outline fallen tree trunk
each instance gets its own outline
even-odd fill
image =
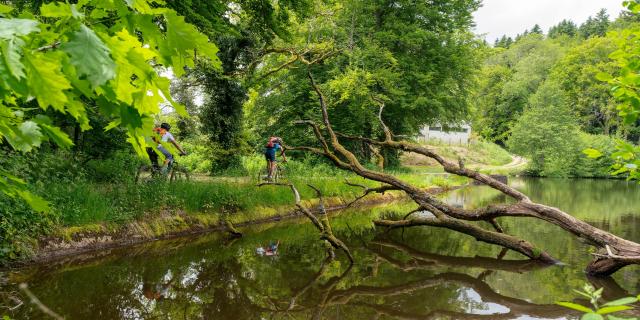
[[[375,220],[376,225],[391,228],[421,226],[431,226],[445,228],[469,235],[480,241],[501,246],[518,252],[532,259],[554,264],[557,260],[528,241],[506,234],[495,219],[502,217],[529,217],[552,223],[581,238],[600,249],[609,248],[607,252],[601,250],[585,269],[590,275],[607,276],[627,265],[640,263],[640,244],[624,239],[606,231],[597,228],[566,213],[557,208],[534,202],[521,192],[485,174],[465,168],[461,160],[457,163],[448,160],[426,147],[406,141],[396,141],[391,132],[382,119],[384,104],[379,98],[371,97],[380,106],[378,116],[385,136],[385,140],[377,140],[365,137],[345,135],[334,131],[330,122],[326,100],[322,91],[316,83],[309,68],[308,75],[310,84],[318,97],[323,126],[307,120],[297,122],[310,126],[320,145],[320,148],[306,146],[294,147],[286,146],[287,149],[316,153],[325,157],[338,167],[352,172],[364,178],[382,183],[382,188],[402,190],[419,205],[419,209],[433,213],[433,218],[408,218],[411,214],[400,220]],[[431,158],[440,164],[446,172],[469,178],[489,186],[514,199],[516,203],[508,205],[496,205],[474,210],[468,210],[452,206],[419,188],[389,174],[368,169],[363,166],[352,152],[342,145],[339,139],[357,140],[375,147],[415,153]],[[470,221],[485,221],[492,226],[494,230],[486,229]]]

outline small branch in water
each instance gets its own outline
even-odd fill
[[[234,225],[227,219],[224,219],[224,223],[227,229],[227,230],[232,236],[237,237],[242,237],[243,235],[240,231],[236,229]]]
[[[404,216],[403,219],[404,220],[405,220],[411,215],[414,213],[420,212],[425,210],[424,208],[420,207],[416,209],[411,211]]]
[[[612,249],[609,245],[605,245],[605,248],[607,252],[607,254],[592,253],[592,255],[596,256],[597,257],[606,258],[632,263],[640,263],[640,256],[621,256],[613,253]]]
[[[300,194],[299,192],[293,183],[261,183],[257,185],[259,187],[267,185],[286,186],[290,188],[294,195],[296,206],[300,212],[307,216],[321,233],[321,239],[325,240],[334,248],[343,250],[348,257],[351,263],[353,263],[354,259],[348,247],[339,239],[333,235],[327,213],[324,204],[322,193],[318,188],[309,184],[307,185],[315,191],[319,199],[319,209],[320,213],[318,217],[311,212],[308,208],[302,206]]]
[[[348,186],[358,187],[363,189],[363,194],[359,196],[352,201],[347,204],[346,207],[348,208],[352,206],[359,201],[370,194],[375,193],[385,194],[385,192],[395,190],[399,190],[399,188],[392,186],[389,185],[385,185],[380,187],[372,188],[362,185],[354,183],[349,182],[351,181],[345,180],[345,184],[350,185]]]
[[[19,286],[19,287],[29,298],[33,304],[37,306],[41,311],[53,318],[57,320],[64,320],[64,318],[53,311],[41,302],[28,288],[27,284],[22,282]]]

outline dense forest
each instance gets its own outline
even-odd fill
[[[609,177],[612,166],[626,177],[636,175],[639,134],[637,84],[638,3],[626,2],[629,10],[614,18],[602,10],[580,25],[566,19],[545,32],[537,25],[513,39],[505,36],[490,44],[472,33],[474,11],[482,4],[475,0],[436,1],[430,4],[412,1],[332,1],[294,0],[274,2],[255,0],[227,1],[80,0],[76,1],[0,1],[0,150],[0,261],[29,257],[39,237],[73,226],[111,228],[161,212],[233,212],[257,206],[260,199],[278,204],[290,201],[278,195],[227,182],[233,177],[255,177],[265,165],[261,153],[269,136],[281,136],[287,145],[318,146],[317,135],[299,121],[323,121],[316,92],[321,87],[329,106],[332,127],[343,134],[375,139],[385,139],[384,122],[395,136],[413,139],[423,125],[471,123],[478,141],[493,142],[529,160],[527,174],[544,176]],[[158,149],[152,141],[154,127],[164,122],[171,124],[171,132],[188,154],[178,158],[181,167],[201,180],[172,184],[135,182],[140,166],[149,162],[146,148]],[[398,149],[372,146],[353,138],[343,142],[362,163],[399,175],[406,174]],[[306,153],[294,153],[289,174],[307,178],[317,175],[343,177],[326,159]],[[348,192],[335,185],[332,195]]]
[[[493,47],[484,49],[485,60],[480,75],[481,80],[478,87],[475,126],[482,136],[505,146],[513,152],[525,156],[531,160],[530,174],[549,176],[606,177],[613,160],[607,156],[595,162],[585,158],[582,151],[588,148],[596,148],[610,155],[615,149],[615,139],[622,139],[637,144],[640,138],[639,122],[625,122],[618,115],[618,103],[608,83],[597,79],[599,73],[620,73],[620,67],[616,60],[609,58],[618,48],[618,43],[625,35],[624,31],[638,24],[637,16],[624,12],[617,18],[611,19],[604,9],[578,26],[571,20],[563,20],[544,33],[538,25],[520,34],[514,39],[505,36],[496,40]]]

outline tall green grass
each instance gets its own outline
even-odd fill
[[[53,209],[61,219],[62,224],[68,226],[104,222],[123,223],[146,216],[152,216],[162,214],[172,214],[178,211],[189,213],[209,213],[247,211],[260,207],[268,207],[275,208],[294,204],[292,191],[286,187],[269,185],[258,187],[258,173],[264,165],[258,158],[247,158],[243,164],[250,176],[241,182],[230,182],[223,180],[181,181],[170,183],[166,181],[103,183],[84,181],[71,184],[53,184],[45,188]],[[315,192],[306,185],[310,184],[320,189],[325,197],[342,197],[346,199],[354,198],[362,193],[362,189],[347,185],[345,181],[372,187],[380,183],[366,180],[351,173],[335,169],[325,164],[311,166],[307,162],[291,161],[283,165],[286,174],[282,182],[293,182],[300,191],[302,199],[312,199],[316,197]],[[421,175],[411,171],[390,172],[402,180],[420,187],[441,186],[445,187],[464,183],[464,181],[453,177],[433,175]]]
[[[48,234],[59,226],[70,227],[107,223],[111,225],[122,225],[138,219],[180,214],[212,214],[242,212],[250,214],[242,217],[257,217],[293,206],[294,202],[291,190],[287,187],[270,185],[258,187],[259,173],[266,167],[265,160],[259,156],[243,158],[237,169],[226,172],[227,177],[218,176],[171,183],[165,180],[150,180],[134,184],[134,176],[140,161],[128,153],[119,153],[108,159],[101,161],[91,161],[82,169],[75,165],[76,161],[60,161],[69,158],[63,155],[36,157],[26,165],[17,157],[5,162],[12,170],[29,180],[32,191],[50,201],[51,211],[45,214],[33,212],[27,205],[14,198],[0,197],[0,262],[28,255],[36,239]],[[326,198],[339,197],[349,201],[362,194],[363,189],[346,185],[347,181],[370,187],[379,186],[378,182],[366,180],[350,172],[344,171],[316,159],[309,158],[300,160],[293,160],[281,165],[285,173],[284,182],[292,182],[297,186],[303,200],[316,199],[316,194],[307,184],[318,187]],[[387,172],[419,187],[448,186],[462,183],[454,178],[435,175],[421,175],[409,169]]]

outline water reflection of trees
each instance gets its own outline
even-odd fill
[[[349,240],[358,264],[347,266],[343,260],[323,259],[324,248],[315,238],[307,235],[314,231],[310,226],[297,225],[286,228],[280,227],[238,240],[234,243],[206,242],[185,247],[175,244],[180,253],[168,253],[173,247],[164,243],[150,252],[127,250],[128,256],[104,258],[102,262],[48,275],[47,280],[35,285],[34,290],[44,302],[69,319],[99,318],[104,319],[322,319],[364,319],[387,318],[410,319],[512,319],[524,314],[548,319],[566,316],[569,311],[551,304],[537,304],[530,301],[553,301],[563,297],[560,293],[569,293],[574,284],[549,284],[568,280],[563,269],[554,267],[540,271],[545,266],[529,260],[512,260],[504,251],[498,254],[494,247],[480,245],[462,236],[455,236],[448,232],[429,229],[407,231],[402,239],[399,231],[384,238],[374,238],[374,232],[362,232],[363,240]],[[255,244],[272,239],[284,239],[290,237],[282,246],[283,256],[278,260],[270,260],[254,255]],[[593,285],[605,287],[606,299],[610,300],[630,294],[613,281],[595,279]],[[543,234],[532,225],[521,226],[504,224],[515,232]],[[38,311],[24,305],[15,318],[37,318]],[[160,299],[144,292],[149,284],[167,288]],[[359,230],[351,216],[344,231]],[[539,295],[552,295],[552,300],[541,299]],[[527,292],[533,287],[538,287],[539,293]],[[568,249],[566,240],[552,243],[564,243],[563,250]],[[337,218],[336,226],[344,224]],[[426,250],[445,254],[427,253]],[[463,257],[474,254],[484,256]]]
[[[179,281],[170,298],[172,307],[168,310],[159,305],[154,313],[144,314],[144,318],[173,315],[177,316],[176,311],[182,309],[187,313],[195,292],[202,308],[192,309],[196,316],[207,318],[222,318],[232,316],[239,319],[259,318],[278,318],[313,319],[332,318],[338,307],[349,311],[342,317],[356,319],[365,313],[368,318],[384,316],[402,319],[510,319],[523,315],[550,318],[557,318],[567,315],[567,310],[555,305],[541,305],[502,295],[494,290],[484,281],[484,277],[496,270],[511,272],[526,272],[544,267],[531,261],[505,260],[501,255],[496,258],[484,257],[465,258],[425,253],[420,252],[400,243],[389,241],[376,241],[365,248],[373,258],[405,273],[412,273],[416,271],[437,269],[447,266],[483,269],[481,273],[475,275],[459,272],[441,272],[425,277],[421,275],[405,277],[418,279],[391,284],[385,279],[370,278],[368,282],[380,282],[375,285],[353,284],[352,273],[363,273],[360,265],[350,265],[339,272],[331,271],[334,261],[328,258],[322,261],[318,269],[304,285],[292,290],[285,290],[290,294],[278,296],[270,293],[271,286],[262,287],[243,282],[238,272],[243,267],[233,262],[203,264],[194,282],[184,285],[184,281]],[[439,307],[422,313],[395,306],[393,297],[409,297],[417,292],[435,288],[447,291],[446,299],[438,303]],[[462,288],[474,290],[482,297],[483,303],[494,303],[507,308],[508,312],[497,314],[468,314],[456,306],[455,296]],[[388,249],[398,250],[411,258],[407,261],[401,261],[384,251]],[[182,308],[175,308],[176,301],[185,304]],[[186,270],[182,277],[194,272]],[[211,299],[202,299],[207,295]],[[333,272],[334,276],[326,277]]]

